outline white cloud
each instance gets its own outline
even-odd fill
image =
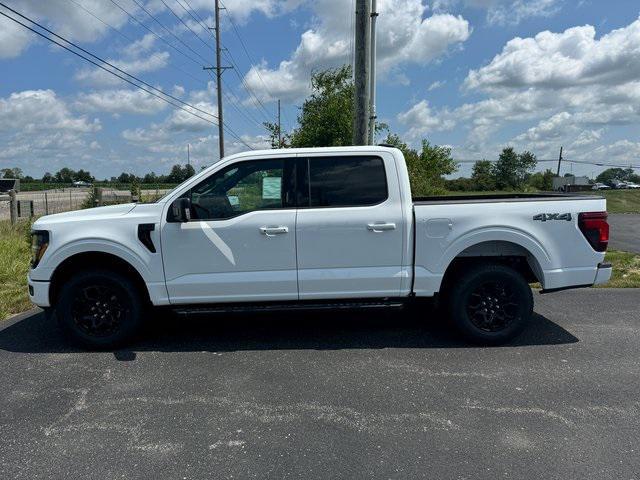
[[[159,70],[167,66],[168,62],[170,56],[168,52],[156,52],[143,58],[130,59],[126,60],[107,60],[112,64],[122,70],[134,75]],[[98,86],[108,86],[121,84],[122,80],[112,75],[101,69],[97,69],[83,68],[75,74],[75,79]]]
[[[432,91],[439,88],[443,87],[446,83],[446,81],[434,81],[436,82],[431,83],[427,89],[428,91]]]
[[[121,113],[148,114],[154,114],[163,110],[167,107],[166,103],[151,95],[141,90],[123,89],[116,89],[114,90],[105,90],[88,93],[80,93],[74,103],[75,108],[83,111],[98,112]]]
[[[51,90],[28,90],[14,93],[5,98],[0,98],[0,141],[4,147],[0,151],[0,158],[17,165],[25,165],[25,170],[52,170],[54,166],[66,163],[71,159],[76,159],[80,152],[87,150],[94,134],[102,129],[99,120],[73,115],[66,103]]]
[[[437,0],[433,2],[433,8],[435,12],[446,12],[461,5],[471,8],[486,10],[486,20],[489,25],[516,25],[529,18],[538,17],[548,17],[558,13],[561,8],[562,0]]]
[[[446,118],[442,115],[435,115],[426,100],[422,100],[407,111],[399,114],[397,119],[402,123],[410,126],[408,133],[409,139],[415,139],[420,136],[433,131],[444,130],[448,130],[454,127],[455,123],[451,120]]]
[[[208,131],[212,131],[217,127],[204,119],[215,121],[215,119],[203,112],[208,112],[217,117],[217,108],[212,102],[214,90],[214,83],[209,81],[207,89],[192,91],[188,96],[188,102],[201,111],[185,107],[195,115],[179,109],[173,110],[161,123],[154,122],[145,128],[140,127],[132,129],[127,129],[122,132],[122,137],[129,143],[155,153],[168,153],[181,151],[185,143],[185,137],[193,138],[195,136],[199,138]]]
[[[349,63],[352,45],[351,41],[352,31],[349,12],[350,6],[342,0],[319,0],[311,4],[315,14],[314,26],[303,33],[299,44],[289,59],[281,61],[277,68],[271,68],[265,63],[253,67],[245,77],[247,83],[264,101],[280,98],[288,100],[298,99],[308,93],[310,73],[315,70]],[[403,64],[411,63],[424,64],[442,56],[452,48],[467,40],[471,32],[469,24],[463,17],[446,14],[437,14],[423,19],[426,8],[419,0],[390,0],[380,4],[378,22],[378,72],[383,76]]]
[[[542,32],[531,38],[515,38],[507,43],[502,52],[495,57],[489,64],[477,70],[471,70],[465,81],[465,88],[472,89],[491,90],[497,88],[518,88],[534,86],[540,88],[563,88],[582,85],[618,84],[638,79],[640,75],[640,18],[626,27],[615,30],[597,39],[594,27],[589,25],[570,28],[561,33]]]
[[[85,133],[98,131],[101,127],[99,120],[95,119],[92,121],[85,117],[74,117],[70,112],[65,102],[58,98],[53,90],[28,90],[20,92],[13,93],[7,98],[0,98],[0,131],[19,131],[29,133],[35,133],[52,130]]]
[[[71,40],[83,42],[92,42],[102,37],[109,28],[69,0],[21,0],[11,2],[12,8],[21,13],[42,22],[51,27],[59,34]],[[38,37],[5,17],[0,18],[0,58],[9,58],[17,56],[24,52],[29,45],[35,41]],[[122,27],[127,21],[127,15],[110,2],[99,0],[82,0],[82,5],[95,15],[116,28]],[[8,12],[13,18],[19,18],[15,14]]]
[[[487,20],[489,24],[506,25],[515,25],[528,18],[535,17],[548,17],[557,13],[560,9],[559,0],[516,0],[514,1],[497,3],[489,8],[487,12]]]
[[[232,16],[236,22],[245,23],[254,12],[259,13],[270,18],[292,11],[307,0],[229,0],[223,4],[227,10],[228,14]],[[200,13],[200,16],[209,14],[213,16],[214,3],[210,0],[189,0],[189,6]],[[147,7],[154,12],[158,12],[166,10],[166,6],[159,0],[153,0],[148,3]],[[173,0],[167,2],[176,13],[181,16],[185,16],[188,14]]]

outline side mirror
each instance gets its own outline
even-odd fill
[[[179,222],[183,223],[191,220],[191,202],[189,198],[178,198],[171,204],[172,220],[175,222]]]

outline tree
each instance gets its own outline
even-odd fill
[[[75,171],[67,167],[64,167],[58,171],[55,175],[55,181],[58,183],[73,183],[75,175]]]
[[[0,169],[0,173],[2,173],[2,178],[11,179],[22,179],[23,177],[23,173],[22,169],[18,167],[13,167],[15,168],[6,168]]]
[[[383,142],[394,146],[402,151],[406,161],[411,184],[412,193],[417,196],[422,196],[445,193],[445,181],[443,176],[453,173],[457,170],[457,166],[451,155],[451,149],[447,147],[432,145],[426,140],[423,139],[420,152],[411,148],[401,140],[399,136],[395,134],[389,134]]]
[[[494,173],[496,185],[499,189],[518,189],[522,187],[525,181],[527,173],[535,168],[537,161],[535,155],[527,151],[519,154],[511,147],[503,149],[498,160],[494,167]]]
[[[89,172],[82,169],[81,169],[76,172],[76,173],[74,177],[76,181],[81,181],[91,183],[95,181],[95,179]]]
[[[292,147],[308,147],[343,146],[352,144],[352,130],[354,90],[351,67],[345,65],[335,69],[330,69],[314,73],[311,80],[312,94],[303,103],[298,119],[299,127],[292,133],[290,142]]]
[[[190,164],[188,164],[184,166],[183,173],[183,177],[182,181],[183,181],[189,178],[194,175],[195,175],[195,171],[194,167]]]
[[[169,174],[166,179],[167,183],[181,183],[184,179],[184,175],[182,167],[180,165],[176,164],[172,168]]]
[[[553,190],[553,179],[555,175],[552,170],[547,169],[543,172],[537,172],[531,175],[528,180],[528,184],[534,188],[541,191],[549,191]]]
[[[484,191],[495,190],[496,184],[494,173],[494,168],[492,164],[489,160],[482,160],[476,162],[473,167],[471,178],[474,184],[473,188],[480,191]]]
[[[125,184],[129,184],[133,182],[135,179],[135,175],[124,172],[122,172],[116,179],[117,183]]]
[[[47,172],[43,175],[42,180],[42,182],[45,183],[51,183],[55,181],[55,179],[53,175],[49,172]]]
[[[157,175],[152,170],[152,172],[145,174],[143,178],[143,183],[148,184],[152,184],[159,183]]]
[[[596,178],[597,182],[608,184],[612,183],[614,180],[623,181],[634,181],[632,177],[635,177],[633,169],[629,168],[624,169],[620,168],[609,168],[600,173]]]

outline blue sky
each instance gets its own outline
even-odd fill
[[[541,159],[555,159],[562,144],[568,160],[609,164],[640,165],[640,35],[639,6],[633,1],[561,0],[379,0],[378,117],[415,146],[423,139],[452,147],[456,160],[495,159],[501,148],[508,145],[533,151]],[[107,74],[1,17],[0,27],[0,167],[21,167],[25,173],[38,176],[65,166],[88,169],[101,179],[124,171],[165,173],[175,163],[186,161],[187,144],[191,145],[191,161],[197,166],[217,162],[217,127],[160,101]],[[227,49],[224,62],[238,67],[225,72],[225,122],[231,130],[226,137],[227,153],[266,146],[262,121],[275,121],[276,99],[282,99],[284,128],[293,128],[299,106],[308,92],[310,71],[351,62],[354,0],[226,0],[222,18],[222,42]],[[214,62],[213,37],[200,24],[212,25],[213,0],[4,0],[6,4],[154,86],[216,116],[214,84],[203,66]],[[566,171],[596,175],[604,166],[566,163]],[[458,174],[468,175],[471,164],[463,163]]]

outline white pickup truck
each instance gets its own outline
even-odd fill
[[[92,348],[109,348],[126,341],[136,332],[148,308],[166,306],[183,313],[254,309],[323,308],[401,306],[422,297],[438,297],[440,306],[459,331],[473,341],[495,344],[509,340],[522,331],[532,317],[533,299],[529,283],[540,282],[543,292],[608,282],[613,270],[604,260],[609,231],[604,198],[555,194],[519,194],[480,196],[412,198],[407,168],[402,153],[396,148],[374,146],[254,151],[232,155],[184,182],[155,203],[109,206],[42,217],[33,224],[33,261],[27,280],[31,302],[44,308],[74,340]]]

